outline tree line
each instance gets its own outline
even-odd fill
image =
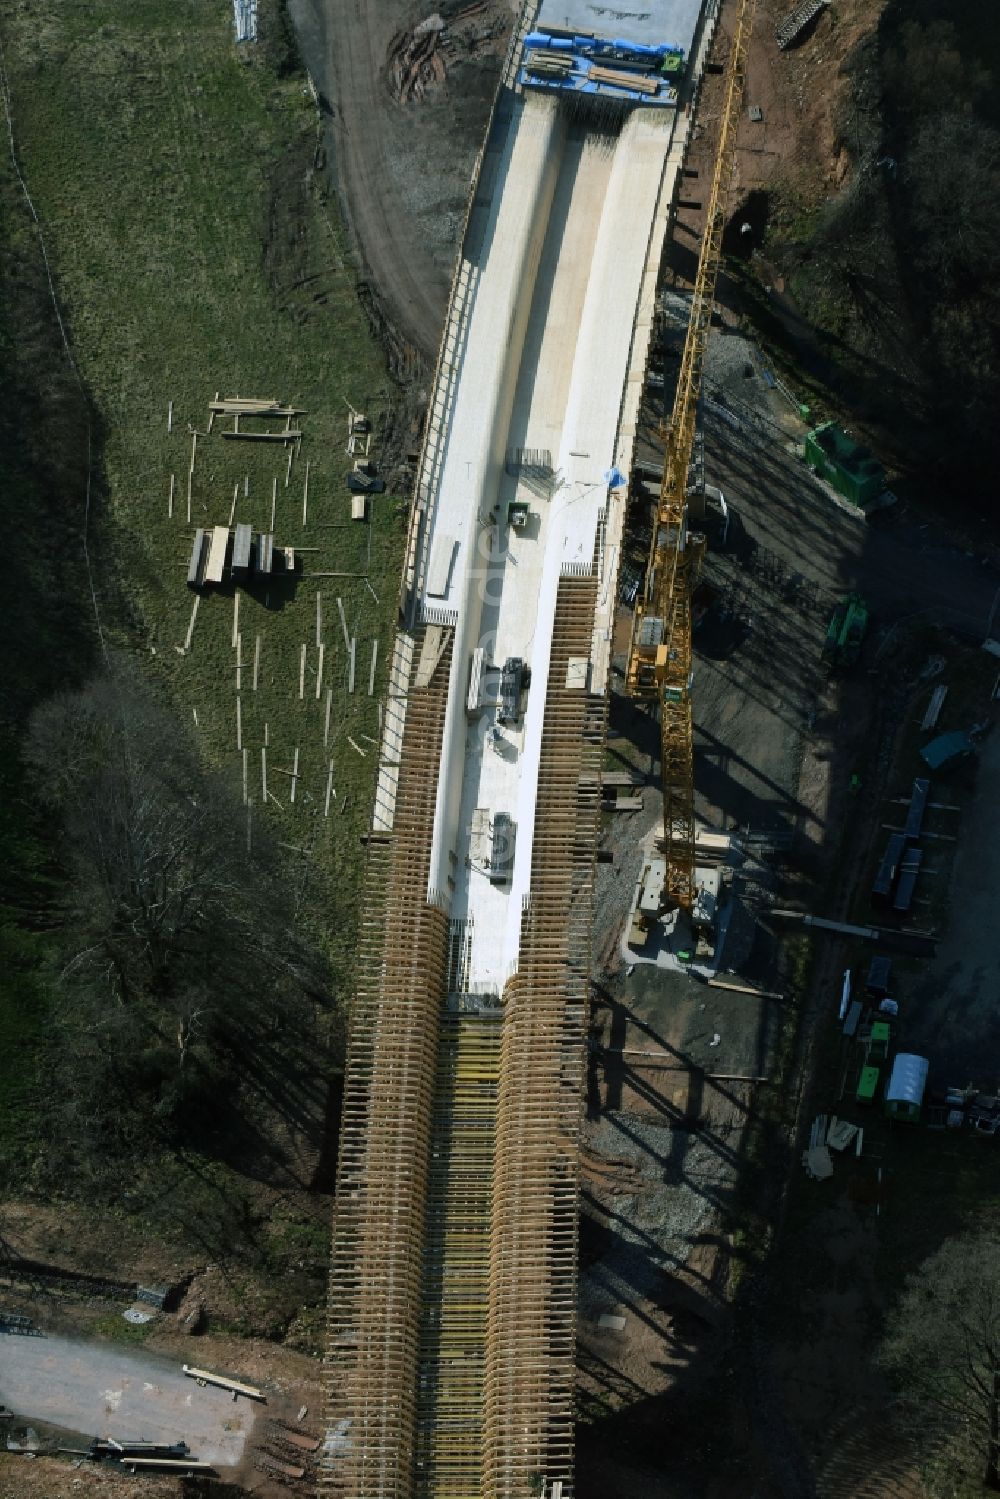
[[[152,1145],[196,1143],[265,1103],[293,1119],[304,1107],[302,1070],[295,1058],[306,1048],[315,1059],[315,1019],[328,1002],[326,971],[320,955],[299,936],[275,847],[262,828],[250,829],[246,812],[230,784],[204,766],[191,736],[134,670],[120,664],[74,691],[58,694],[34,712],[24,754],[37,794],[52,819],[63,876],[57,905],[59,966],[50,974],[46,1088],[50,1129],[78,1185],[89,1177],[129,1179],[133,1154]]]
[[[821,330],[846,347],[860,373],[855,390],[864,414],[882,425],[897,452],[953,498],[965,489],[972,498],[1000,461],[1000,436],[993,415],[1000,400],[1000,287],[993,269],[1000,240],[1000,124],[995,83],[1000,55],[1000,27],[996,18],[959,0],[890,0],[876,30],[844,64],[852,82],[840,123],[841,142],[854,159],[850,184],[827,204],[809,237],[783,250],[804,306],[806,300]]]

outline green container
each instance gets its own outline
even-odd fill
[[[866,603],[860,595],[851,594],[839,601],[829,621],[822,651],[823,658],[830,667],[846,667],[856,664],[866,632],[868,621],[868,611]]]
[[[868,1055],[870,1060],[879,1061],[887,1060],[891,1033],[889,1024],[885,1022],[874,1022],[871,1027],[870,1040]]]
[[[877,1092],[880,1074],[880,1070],[877,1066],[867,1065],[862,1068],[856,1092],[856,1100],[858,1104],[869,1105],[873,1103]]]
[[[809,467],[853,504],[860,507],[877,499],[885,488],[885,471],[868,449],[857,443],[832,422],[827,422],[810,431],[805,437],[803,456]]]

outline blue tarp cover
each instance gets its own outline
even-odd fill
[[[934,739],[920,751],[922,758],[931,769],[938,769],[952,760],[970,753],[974,750],[973,741],[965,731],[956,730],[940,735]]]

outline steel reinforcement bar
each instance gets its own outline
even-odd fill
[[[337,1180],[324,1386],[326,1427],[320,1474],[320,1490],[352,1499],[407,1499],[413,1486],[423,1252],[434,1092],[441,1009],[446,987],[448,915],[426,903],[434,808],[452,646],[450,638],[427,687],[409,690],[392,833],[371,836],[359,938],[358,986],[351,1021]]]
[[[486,1378],[483,1499],[524,1499],[561,1480],[564,1499],[572,1493],[578,1220],[578,1164],[596,855],[600,814],[600,772],[606,720],[606,699],[566,685],[569,660],[591,657],[598,578],[563,578],[557,596],[537,789],[530,897],[523,919],[519,970],[506,989],[495,1153]]]

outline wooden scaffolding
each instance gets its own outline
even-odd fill
[[[485,1361],[488,1313],[492,1175],[501,1044],[500,1010],[467,1014],[445,1013],[441,1020],[424,1251],[423,1316],[420,1347],[415,1492],[422,1499],[466,1499],[481,1492]]]
[[[564,1497],[572,1493],[578,1220],[578,1164],[595,872],[600,813],[600,775],[607,703],[575,683],[569,662],[590,657],[597,591],[597,578],[563,578],[557,598],[539,767],[529,903],[523,918],[519,967],[506,992],[494,1168],[482,1495],[487,1499],[528,1499],[544,1476],[548,1492],[560,1480]]]
[[[322,1491],[350,1499],[524,1499],[538,1492],[539,1475],[572,1496],[579,1136],[606,702],[587,688],[598,581],[595,576],[563,578],[557,596],[538,776],[530,897],[524,911],[518,974],[508,984],[501,1012],[468,996],[449,1008],[448,916],[425,902],[452,642],[450,631],[426,685],[409,687],[393,828],[370,839],[359,958],[361,974],[351,1028],[338,1178],[325,1377],[327,1433],[320,1481]]]
[[[324,1388],[327,1433],[320,1476],[320,1490],[357,1499],[404,1499],[412,1493],[423,1257],[431,1132],[441,1007],[446,991],[448,918],[426,902],[437,778],[451,655],[450,635],[427,686],[409,691],[392,833],[371,837],[359,939],[359,983],[351,1023],[338,1168]]]

